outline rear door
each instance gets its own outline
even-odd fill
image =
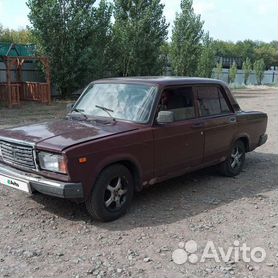
[[[197,103],[199,115],[200,119],[203,119],[205,123],[204,128],[204,138],[205,142],[204,153],[204,158],[203,162],[210,162],[219,160],[224,159],[230,149],[232,141],[236,132],[237,126],[237,119],[235,114],[229,102],[224,89],[222,87],[215,85],[211,85],[207,86],[198,86],[196,91],[197,97]]]

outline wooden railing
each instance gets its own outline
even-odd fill
[[[10,86],[10,95],[9,92],[9,88],[7,83],[0,83],[0,102],[3,103],[9,107],[16,106],[20,105],[20,101],[37,101],[46,104],[50,104],[51,100],[50,84],[46,83],[24,82],[19,82],[17,83],[11,83]]]
[[[9,88],[7,84],[0,84],[0,102],[3,103],[9,107],[15,106],[19,106],[20,104],[20,85],[18,84],[11,84],[10,87],[10,95],[9,92]]]
[[[48,83],[41,83],[29,82],[25,82],[27,83],[22,83],[21,98],[23,100],[30,100],[37,101],[42,103],[49,104],[50,102],[50,87]]]

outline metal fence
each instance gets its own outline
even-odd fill
[[[37,64],[32,62],[30,63],[25,62],[23,65],[22,74],[22,81],[39,82],[44,82],[44,75],[40,69],[37,65]],[[6,82],[6,67],[4,63],[2,62],[0,62],[0,83],[3,82],[3,83]],[[16,69],[14,68],[12,72],[12,82],[14,82],[17,80],[16,75]]]
[[[262,81],[263,86],[264,85],[270,85],[277,84],[278,82],[278,71],[276,70],[269,70],[264,72],[264,77]],[[244,74],[243,70],[237,70],[237,73],[236,78],[234,83],[239,85],[244,84]],[[219,79],[222,80],[227,83],[230,83],[229,76],[229,69],[222,69],[222,72]],[[255,72],[253,71],[252,71],[248,79],[247,85],[256,85],[258,84]],[[164,75],[169,76],[173,76],[174,74],[171,67],[169,65],[165,70]],[[216,68],[214,68],[213,71],[211,78],[215,78],[218,79],[218,77],[216,73]]]
[[[278,80],[278,71],[273,70],[269,70],[264,72],[264,77],[262,81],[262,84],[266,85],[277,84]],[[244,82],[244,74],[243,70],[238,70],[237,73],[236,78],[234,83],[239,84],[243,84]],[[248,79],[248,80],[247,84],[254,85],[258,84],[255,72],[253,70]],[[222,69],[222,73],[220,77],[220,79],[228,83],[229,83],[229,69]],[[214,68],[212,76],[213,78],[217,78],[216,71]]]

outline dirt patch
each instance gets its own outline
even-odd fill
[[[213,169],[208,169],[168,181],[147,189],[136,195],[131,208],[127,215],[113,223],[98,223],[91,220],[83,205],[38,194],[31,196],[8,188],[0,187],[0,277],[160,277],[278,277],[278,186],[277,182],[278,150],[277,108],[278,96],[276,89],[253,93],[252,91],[241,92],[238,100],[243,110],[265,110],[269,116],[269,124],[268,128],[269,142],[254,152],[247,155],[246,165],[242,174],[236,178],[225,178],[217,175]],[[266,259],[261,263],[248,262],[231,260],[227,262],[210,260],[204,262],[176,264],[172,261],[172,252],[191,239],[199,245],[195,254],[200,258],[208,240],[212,240],[216,247],[222,247],[225,251],[237,241],[241,244],[246,243],[250,248],[260,247],[266,249]],[[65,102],[57,102],[48,107],[35,104],[24,104],[23,109],[0,109],[0,127],[61,117],[65,114]],[[250,99],[248,94],[256,95]]]
[[[0,107],[0,128],[10,127],[11,126],[19,125],[48,120],[65,117],[66,113],[66,106],[70,101],[53,101],[50,105],[46,105],[35,102],[22,102],[20,107],[11,109]]]

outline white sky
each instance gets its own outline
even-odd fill
[[[194,6],[195,12],[199,13],[205,22],[204,26],[206,31],[209,31],[211,36],[216,39],[228,40],[235,41],[247,39],[267,41],[278,40],[278,0],[194,0]],[[0,23],[6,27],[17,29],[21,27],[24,27],[29,24],[27,15],[29,10],[25,4],[26,0],[0,0]],[[168,22],[172,24],[176,14],[179,10],[180,4],[180,0],[161,0],[165,5],[164,12]]]

